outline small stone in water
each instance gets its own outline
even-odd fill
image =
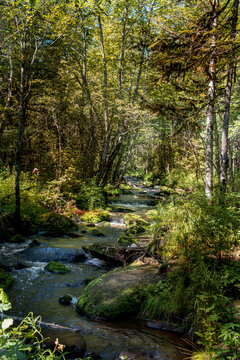
[[[70,305],[72,301],[72,296],[70,295],[63,295],[65,296],[61,296],[59,299],[59,303],[63,305]]]

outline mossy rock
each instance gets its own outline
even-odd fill
[[[87,212],[81,216],[81,221],[89,223],[98,223],[104,221],[108,221],[110,217],[110,215],[109,211],[105,210],[94,210],[96,211],[91,211]]]
[[[120,245],[125,245],[138,244],[139,242],[139,240],[131,234],[129,234],[126,232],[120,236],[117,241]]]
[[[45,267],[45,269],[49,271],[50,272],[58,274],[64,274],[69,272],[72,271],[63,264],[58,262],[52,261],[50,261]]]
[[[120,213],[133,213],[137,210],[129,208],[128,208],[117,206],[112,205],[111,207],[111,211],[113,212]]]
[[[128,235],[129,234],[135,234],[142,233],[146,230],[149,225],[149,223],[140,216],[135,214],[126,214],[124,217],[124,222],[127,228]]]
[[[145,297],[146,289],[147,285],[157,283],[160,279],[160,275],[156,274],[158,267],[154,265],[149,265],[147,264],[142,266],[119,268],[101,276],[89,283],[80,296],[77,303],[77,307],[79,311],[91,317],[100,317],[108,320],[121,319],[125,316],[133,315],[137,315],[140,310],[141,304]]]
[[[43,214],[41,217],[41,223],[40,225],[42,230],[48,231],[52,231],[61,233],[69,231],[78,230],[78,227],[76,223],[71,219],[67,217],[53,212],[48,212],[50,213]]]
[[[13,243],[21,243],[25,241],[23,237],[24,236],[19,235],[21,234],[18,234],[14,235],[12,238],[11,236],[10,242]]]
[[[8,272],[3,269],[0,268],[0,286],[3,290],[7,290],[12,284],[13,280],[13,278]]]
[[[88,231],[87,232],[88,235],[92,235],[98,237],[105,237],[105,234],[100,231],[97,229],[92,229]]]

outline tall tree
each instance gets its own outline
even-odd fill
[[[221,195],[224,197],[226,191],[227,181],[228,157],[228,138],[229,122],[230,112],[231,96],[233,77],[234,69],[236,60],[235,58],[234,41],[236,37],[237,24],[238,20],[239,0],[234,0],[232,11],[232,21],[231,28],[230,39],[233,43],[233,50],[227,69],[227,81],[225,89],[224,108],[224,115],[222,125],[222,135],[221,158],[221,170],[220,174],[221,188]]]

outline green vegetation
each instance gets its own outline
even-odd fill
[[[87,212],[81,216],[81,221],[94,224],[97,223],[105,221],[108,221],[110,216],[109,211],[105,210],[98,209],[100,210],[91,211]]]
[[[76,224],[69,218],[65,216],[51,212],[49,213],[44,214],[41,216],[40,225],[42,230],[51,231],[62,232],[66,231],[77,230],[78,228]]]
[[[163,318],[175,322],[181,320],[187,330],[194,331],[198,344],[211,354],[211,359],[238,358],[240,353],[239,331],[240,327],[239,311],[233,302],[240,297],[240,265],[237,252],[239,241],[239,232],[240,226],[238,209],[233,207],[209,206],[203,196],[195,195],[190,199],[176,199],[165,206],[160,206],[158,213],[155,211],[151,213],[153,221],[152,230],[154,237],[154,244],[150,244],[150,248],[169,262],[170,269],[167,279],[149,288],[147,297],[142,308],[142,314],[155,318]]]
[[[0,283],[1,287],[3,290],[7,290],[12,284],[13,280],[13,278],[8,272],[1,268],[0,269]]]

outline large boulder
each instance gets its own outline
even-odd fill
[[[77,307],[80,312],[94,318],[95,317],[112,320],[122,318],[126,316],[139,314],[141,304],[145,296],[145,290],[147,285],[156,283],[163,278],[163,275],[157,273],[158,265],[146,264],[140,262],[135,265],[117,269],[101,276],[89,283],[80,296],[77,303]]]
[[[48,212],[50,213],[43,214],[41,217],[41,223],[40,225],[42,230],[53,232],[56,232],[60,234],[70,231],[78,230],[78,226],[77,225],[74,221],[67,217],[53,212]]]

